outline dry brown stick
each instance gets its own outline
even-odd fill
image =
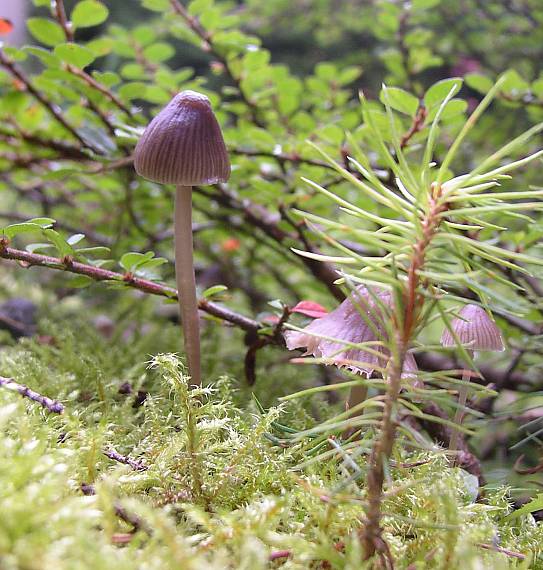
[[[68,258],[62,259],[28,252],[9,247],[6,240],[0,240],[0,258],[8,259],[22,262],[26,267],[35,266],[46,267],[53,269],[86,276],[96,281],[108,281],[123,283],[127,286],[150,294],[173,299],[177,299],[177,293],[176,289],[148,280],[136,277],[129,273],[124,274],[82,263]],[[261,323],[205,299],[200,299],[198,303],[199,309],[219,319],[227,322],[249,332],[257,332],[262,327]]]
[[[63,404],[46,396],[38,393],[26,386],[18,383],[10,378],[0,377],[0,386],[13,391],[17,392],[22,396],[27,398],[39,404],[51,412],[61,414],[64,410]]]
[[[133,470],[138,471],[143,471],[148,469],[147,465],[146,465],[141,461],[132,459],[129,457],[121,454],[111,447],[110,449],[104,450],[103,454],[110,459],[117,462],[130,466]]]
[[[63,0],[52,0],[52,10],[54,15],[61,26],[64,32],[67,42],[73,42],[74,38],[74,33],[73,28],[71,24],[66,17],[66,13]]]
[[[523,560],[527,557],[524,554],[507,549],[491,544],[480,543],[476,545],[481,548],[486,550],[490,550],[501,553],[507,556]]]

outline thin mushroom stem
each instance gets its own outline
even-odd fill
[[[368,391],[368,387],[365,385],[361,385],[359,386],[353,386],[350,391],[348,399],[345,405],[346,411],[365,401],[367,399]],[[351,437],[356,430],[349,426],[344,431],[342,435],[343,439],[347,440]],[[356,414],[358,416],[363,415],[364,411],[363,410]],[[355,415],[351,415],[350,418],[356,417]]]
[[[201,386],[199,320],[193,257],[192,212],[192,186],[176,185],[174,224],[175,258],[175,266],[176,280],[186,355],[188,363],[188,368],[191,379],[191,385]]]
[[[471,376],[470,372],[464,368],[462,376],[462,381],[464,382],[459,389],[458,398],[458,406],[455,413],[454,420],[453,420],[456,426],[461,426],[466,412],[464,410],[466,406],[469,389],[468,383],[470,382]],[[458,427],[455,427],[452,432],[449,447],[449,449],[452,453],[458,451],[458,445],[460,434]],[[453,465],[458,463],[456,456],[453,461]]]

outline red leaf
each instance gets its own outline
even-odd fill
[[[0,35],[5,35],[9,33],[13,30],[13,23],[8,19],[4,18],[0,18]]]
[[[280,318],[276,315],[267,315],[262,319],[263,321],[275,324],[279,322]]]
[[[227,239],[222,243],[222,247],[223,251],[228,252],[232,252],[236,251],[240,248],[241,244],[240,240],[239,240],[235,238],[231,237]]]
[[[299,313],[309,317],[315,318],[319,318],[324,316],[329,313],[324,307],[317,303],[312,301],[301,301],[293,308],[292,308],[291,312]]]

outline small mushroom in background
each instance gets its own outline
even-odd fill
[[[174,227],[176,278],[189,372],[192,385],[201,385],[199,321],[193,258],[192,219],[192,186],[213,184],[227,181],[230,175],[230,162],[220,127],[213,113],[209,99],[203,94],[188,90],[177,94],[150,123],[137,144],[134,156],[134,168],[139,175],[152,181],[164,184],[176,184]]]
[[[386,368],[390,358],[390,353],[386,347],[387,333],[384,321],[389,317],[385,308],[392,308],[392,295],[389,291],[375,289],[369,290],[364,286],[360,286],[334,310],[314,320],[301,331],[287,331],[284,336],[288,350],[306,348],[304,355],[310,355],[327,360],[326,364],[330,364],[369,377],[377,369]],[[413,356],[409,351],[405,359],[403,376],[415,379],[418,368]],[[367,348],[350,347],[346,345],[369,343]]]
[[[325,363],[346,369],[353,373],[370,377],[374,371],[386,369],[390,360],[390,353],[386,345],[388,336],[384,321],[390,317],[386,308],[392,309],[393,300],[390,291],[374,289],[369,290],[364,286],[359,286],[336,309],[314,320],[301,331],[288,331],[284,333],[287,349],[306,348],[305,354],[325,359]],[[413,386],[420,385],[417,365],[412,353],[408,351],[404,363],[402,377],[408,379]],[[346,408],[351,409],[365,400],[367,396],[367,386],[356,386],[351,389]],[[368,343],[367,347],[356,347],[347,345]],[[348,429],[343,436],[348,438],[352,432]]]
[[[505,349],[501,333],[496,324],[484,309],[476,305],[468,304],[461,309],[457,317],[451,320],[450,327],[445,329],[441,338],[441,344],[445,347],[457,347],[460,343],[474,359],[478,351],[491,351],[500,352]],[[462,377],[464,383],[459,390],[458,399],[458,407],[455,414],[454,423],[458,426],[462,426],[468,393],[468,384],[471,375],[468,370],[464,370]],[[459,429],[454,429],[451,438],[449,449],[454,452],[458,450]]]
[[[360,286],[333,311],[313,321],[301,331],[287,331],[284,336],[288,350],[306,348],[305,354],[325,359],[327,364],[334,365],[340,368],[344,368],[356,374],[371,375],[376,368],[385,368],[389,355],[379,341],[383,341],[384,331],[382,309],[365,286]],[[388,291],[374,292],[375,297],[386,306],[391,304],[391,295]],[[366,349],[347,346],[347,344],[374,343]]]

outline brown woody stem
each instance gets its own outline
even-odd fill
[[[175,258],[175,271],[185,348],[192,385],[201,386],[199,320],[193,257],[192,214],[192,187],[178,185],[176,189],[174,223]]]
[[[390,370],[387,376],[387,390],[379,434],[370,454],[367,478],[367,496],[366,523],[360,534],[364,550],[364,559],[369,560],[377,553],[385,566],[392,567],[391,556],[387,545],[382,537],[381,518],[381,507],[385,474],[385,465],[391,456],[394,443],[397,421],[397,402],[401,387],[402,375],[406,354],[416,330],[418,318],[424,299],[419,289],[420,283],[419,271],[424,267],[428,248],[438,229],[441,219],[440,214],[447,210],[447,204],[441,200],[441,187],[432,186],[429,198],[429,209],[421,222],[421,233],[414,247],[407,273],[407,281],[403,297],[403,306],[397,308],[402,314],[401,322],[403,326],[399,326],[394,340],[395,348],[390,364]]]
[[[18,261],[25,267],[37,266],[86,276],[95,281],[124,283],[125,286],[136,289],[148,294],[174,299],[178,297],[176,290],[163,284],[137,277],[128,273],[124,274],[69,259],[62,259],[55,257],[47,256],[13,248],[7,245],[7,241],[0,238],[0,258]],[[200,299],[198,305],[201,310],[221,320],[232,324],[250,333],[257,334],[262,326],[259,322],[206,299]]]

